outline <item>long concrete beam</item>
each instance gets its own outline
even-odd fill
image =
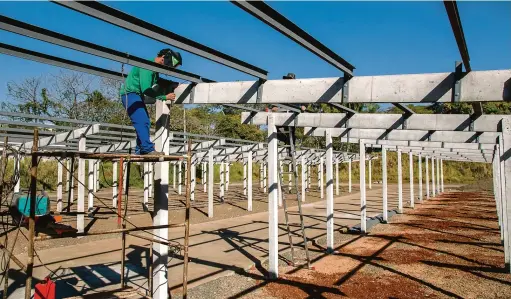
[[[286,113],[273,113],[275,117],[276,126],[318,127],[327,128],[340,128],[344,127],[348,128],[367,129],[400,129],[413,130],[458,131],[491,132],[498,132],[498,124],[503,118],[511,120],[511,115],[482,115],[474,119],[470,115],[462,114],[458,115],[454,114],[414,114],[408,117],[401,114],[382,114],[360,113],[351,116],[343,113],[304,113],[300,114]],[[272,112],[261,112],[254,114],[242,112],[241,123],[251,123],[257,125],[266,125],[268,115]]]
[[[348,91],[344,99],[343,94],[344,79],[342,77],[286,80],[269,80],[263,83],[259,81],[224,82],[214,83],[199,83],[193,89],[188,85],[181,85],[175,90],[177,98],[176,103],[216,104],[299,103],[418,103],[451,102],[453,97],[452,91],[455,81],[454,73],[431,73],[425,74],[388,75],[376,76],[358,76],[351,78],[348,82]],[[487,71],[473,71],[464,75],[460,81],[461,89],[459,96],[459,102],[476,102],[507,101],[511,100],[511,94],[509,80],[511,76],[511,70],[491,70]]]
[[[40,147],[57,144],[63,142],[70,141],[68,140],[78,139],[83,136],[86,136],[99,133],[100,131],[100,127],[99,123],[94,125],[91,125],[77,129],[47,137],[39,139],[38,146]],[[24,143],[24,150],[30,150],[33,145],[33,141]]]
[[[304,136],[314,136],[321,137],[325,136],[325,131],[329,129],[333,137],[341,137],[361,139],[395,140],[398,141],[424,141],[441,142],[464,143],[480,143],[495,144],[500,133],[490,132],[484,132],[480,133],[476,132],[454,131],[434,131],[432,132],[424,130],[395,130],[389,131],[385,129],[357,129],[335,128],[328,129],[324,128],[318,128],[306,127],[304,130]]]

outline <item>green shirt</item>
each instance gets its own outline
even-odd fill
[[[121,96],[125,95],[129,93],[136,93],[140,95],[146,95],[157,99],[162,101],[166,101],[166,95],[156,91],[151,87],[158,83],[159,74],[156,72],[147,70],[136,66],[132,68],[127,77],[124,84],[121,85],[119,92]]]

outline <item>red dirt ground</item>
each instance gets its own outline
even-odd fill
[[[373,227],[370,234],[364,237],[354,236],[343,244],[338,244],[338,249],[333,255],[321,255],[314,263],[314,270],[294,270],[282,266],[283,276],[277,281],[267,283],[261,290],[266,296],[274,298],[338,298],[342,297],[367,298],[511,298],[511,275],[504,265],[504,253],[501,244],[494,199],[485,192],[451,192],[427,201],[413,209],[407,209],[404,214],[394,216],[388,225],[381,224]]]

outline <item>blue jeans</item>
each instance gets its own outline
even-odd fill
[[[150,139],[150,119],[147,111],[146,106],[141,96],[136,93],[129,93],[126,95],[122,95],[121,98],[122,103],[125,108],[127,112],[136,131],[137,138],[136,139],[136,144],[135,154],[146,154],[151,152],[155,150],[154,144]]]

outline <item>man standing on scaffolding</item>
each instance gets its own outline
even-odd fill
[[[148,70],[135,66],[130,71],[125,81],[120,88],[120,95],[122,103],[128,114],[135,129],[137,137],[135,153],[143,155],[147,154],[152,155],[162,155],[165,153],[155,151],[154,143],[150,139],[150,119],[146,107],[147,97],[163,101],[169,100],[174,101],[176,95],[172,92],[165,94],[165,89],[162,85],[157,72]],[[167,66],[172,68],[176,68],[182,64],[181,54],[170,49],[162,49],[154,59],[156,63]]]

